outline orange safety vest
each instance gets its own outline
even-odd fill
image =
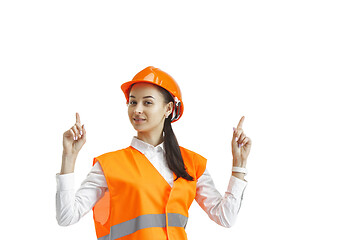
[[[183,240],[187,239],[185,228],[188,217],[188,210],[196,195],[196,180],[204,173],[206,166],[206,159],[200,155],[184,148],[180,147],[181,152],[187,172],[194,178],[194,181],[189,181],[182,178],[177,179],[171,187],[146,157],[140,152],[131,146],[124,149],[103,154],[93,159],[93,166],[98,160],[102,168],[108,185],[108,190],[105,194],[95,205],[93,209],[93,214],[97,238],[100,240],[131,239],[139,239],[143,240],[152,239],[160,239]],[[174,174],[174,181],[177,175]]]

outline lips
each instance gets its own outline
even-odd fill
[[[136,123],[141,123],[145,122],[145,119],[144,118],[140,118],[136,117],[132,119],[134,120],[133,121]]]

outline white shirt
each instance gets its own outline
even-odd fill
[[[64,174],[56,174],[57,185],[56,202],[56,217],[59,225],[66,226],[73,224],[79,221],[81,217],[88,213],[108,189],[106,180],[100,164],[97,162],[92,168],[86,178],[82,183],[79,189],[75,193],[74,188],[74,173]],[[218,192],[210,175],[206,168],[204,172],[198,179],[196,186],[196,193],[195,200],[214,222],[225,227],[230,227],[234,224],[241,205],[244,191],[247,185],[247,182],[232,176],[231,176],[227,190],[223,196]],[[159,172],[172,188],[173,185],[173,174],[166,163],[164,148],[162,143],[155,147],[140,140],[134,137],[130,145],[144,154],[147,158]]]

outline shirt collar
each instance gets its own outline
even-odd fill
[[[140,152],[145,155],[147,153],[151,153],[157,151],[158,149],[164,152],[164,146],[163,142],[155,147],[150,144],[147,143],[141,140],[134,136],[131,142],[131,146]]]

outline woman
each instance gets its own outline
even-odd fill
[[[63,156],[61,173],[57,174],[58,188],[56,201],[57,205],[57,219],[59,224],[65,226],[76,222],[93,208],[94,220],[97,236],[100,240],[127,239],[187,239],[185,230],[190,204],[195,199],[213,221],[224,227],[229,227],[233,225],[240,207],[243,193],[247,183],[244,179],[246,172],[245,168],[251,145],[251,141],[244,133],[242,129],[244,117],[241,118],[237,128],[234,128],[232,142],[233,170],[228,189],[224,197],[217,191],[209,173],[206,169],[206,159],[194,152],[179,146],[171,126],[172,122],[179,120],[183,113],[184,108],[179,87],[172,77],[158,68],[148,67],[138,73],[131,81],[124,83],[121,87],[127,100],[129,120],[137,133],[128,148],[106,153],[94,158],[93,167],[78,191],[74,195],[73,184],[73,175],[76,158],[78,153],[86,141],[86,130],[80,122],[80,116],[76,112],[76,124],[63,134]]]

